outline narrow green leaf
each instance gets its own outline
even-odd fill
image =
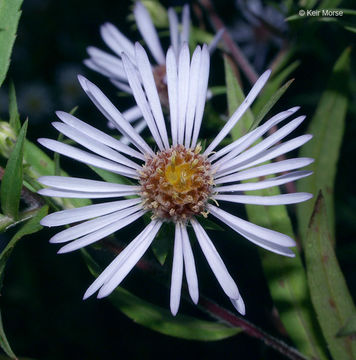
[[[256,128],[272,108],[278,101],[286,91],[295,79],[291,79],[278,89],[271,97],[266,103],[258,114],[257,114],[251,127],[249,130],[250,131]]]
[[[355,336],[356,334],[356,312],[354,312],[346,322],[344,326],[338,331],[337,336],[340,337],[348,336],[352,335]]]
[[[0,345],[2,349],[9,357],[9,358],[17,360],[17,358],[13,351],[12,350],[10,345],[7,339],[6,335],[4,331],[1,313],[0,311]]]
[[[315,316],[310,302],[305,271],[299,254],[297,253],[295,258],[287,258],[264,250],[260,250],[262,263],[267,280],[271,295],[278,310],[281,319],[290,337],[301,352],[307,356],[317,359],[326,359],[317,331],[317,327],[314,320]],[[257,224],[286,234],[294,238],[291,222],[285,206],[261,206],[247,205],[246,209],[249,220]],[[275,187],[258,191],[253,191],[254,195],[259,195],[266,196],[280,194],[279,188]],[[227,82],[228,94],[238,86],[237,80],[234,78]],[[230,113],[235,110],[236,104],[240,103],[241,99],[233,99],[231,95],[227,102],[234,101],[229,107]],[[243,135],[241,128],[238,134],[235,130],[233,137],[233,141]],[[253,121],[253,116],[252,119],[245,119],[244,127],[250,127]],[[234,86],[230,89],[230,82],[235,82]],[[230,74],[227,70],[225,74]],[[228,66],[227,62],[224,66]]]
[[[252,107],[252,112],[256,118],[265,106],[276,93],[283,83],[299,65],[301,63],[297,60],[292,63],[282,70],[278,69],[278,73],[273,72],[271,77],[259,96],[255,101]]]
[[[334,182],[342,139],[344,130],[346,113],[348,104],[348,91],[350,52],[350,48],[348,48],[341,54],[334,67],[327,88],[322,95],[307,132],[315,136],[312,140],[301,148],[300,155],[303,157],[311,157],[316,160],[311,166],[314,172],[313,176],[298,181],[297,186],[299,191],[308,192],[316,195],[317,191],[321,188],[325,198],[331,233],[334,239],[334,201],[333,197],[334,189]],[[310,217],[312,213],[316,198],[298,205],[297,210],[300,234],[304,238]]]
[[[306,243],[304,247],[306,262],[309,287],[313,304],[318,317],[319,322],[330,351],[334,359],[356,359],[356,340],[350,337],[342,338],[337,338],[337,332],[355,312],[355,308],[336,257],[333,248],[327,213],[326,201],[321,190],[316,201],[314,209],[306,236]]]
[[[1,207],[4,214],[16,220],[17,220],[18,216],[21,193],[23,178],[23,162],[24,144],[27,128],[27,120],[23,126],[20,132],[15,145],[12,151],[8,160],[4,174],[1,183]]]
[[[17,136],[19,132],[21,127],[20,119],[20,116],[18,110],[16,96],[15,88],[13,83],[11,80],[9,90],[9,121],[10,125],[14,130]]]
[[[322,10],[323,9],[336,9],[339,4],[341,3],[341,0],[323,0],[319,5],[319,7],[318,8]]]
[[[204,341],[211,341],[224,339],[235,335],[242,331],[241,329],[230,327],[224,324],[196,319],[192,317],[179,314],[174,318],[169,311],[164,308],[157,306],[138,297],[119,286],[109,298],[115,306],[127,316],[137,323],[163,334],[185,339]],[[86,250],[82,250],[82,253],[92,274],[96,277],[101,270]]]
[[[356,33],[356,27],[347,26],[343,28],[345,28],[345,29],[351,32]]]
[[[11,54],[16,35],[17,28],[21,13],[20,8],[23,0],[1,0],[0,3],[0,87],[4,80],[9,67]]]

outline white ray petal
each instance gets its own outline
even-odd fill
[[[160,150],[163,150],[164,146],[160,135],[158,129],[157,125],[154,119],[149,105],[147,101],[146,96],[142,88],[141,83],[139,79],[137,71],[127,56],[123,52],[122,57],[124,66],[128,79],[131,88],[136,102],[140,109],[144,118],[145,119],[153,137]]]
[[[138,106],[134,106],[130,108],[122,113],[123,117],[130,123],[135,121],[140,118],[142,118],[142,113]]]
[[[199,78],[198,87],[198,94],[196,102],[196,110],[195,114],[193,135],[191,147],[192,145],[193,149],[196,145],[199,134],[204,111],[207,94],[207,89],[208,85],[210,62],[210,56],[206,44],[204,44],[202,48],[200,64]]]
[[[173,256],[172,273],[171,278],[170,301],[170,307],[172,315],[175,316],[178,311],[180,303],[182,282],[183,272],[183,260],[182,237],[182,232],[180,223],[176,223],[175,230],[174,252]]]
[[[104,193],[100,192],[85,192],[75,191],[61,190],[55,189],[48,188],[44,189],[39,189],[38,194],[45,196],[55,197],[72,198],[80,198],[89,199],[102,198],[100,199],[109,198],[123,197],[126,196],[137,195],[138,192],[136,190],[128,191],[124,191],[108,192]]]
[[[98,66],[111,74],[115,78],[125,81],[127,81],[126,75],[124,71],[122,61],[116,57],[101,50],[95,47],[88,47],[87,50],[88,54],[91,56],[91,60]]]
[[[223,128],[207,148],[204,153],[206,155],[210,154],[216,147],[225,137],[235,125],[241,118],[245,112],[250,106],[258,95],[266,83],[271,73],[271,70],[266,70],[260,77],[256,82],[251,90],[244,100],[228,121]]]
[[[244,302],[241,296],[240,297],[239,299],[232,299],[230,298],[231,301],[236,310],[242,315],[244,315],[246,314],[246,310]]]
[[[96,154],[110,160],[116,162],[124,167],[128,167],[132,169],[139,170],[141,166],[130,160],[125,157],[118,152],[96,140],[68,125],[58,122],[53,122],[52,125],[60,132],[64,135],[73,140],[77,143],[83,146],[92,151]]]
[[[198,87],[200,66],[201,56],[201,49],[198,45],[194,52],[192,57],[190,73],[189,78],[189,94],[187,108],[186,118],[185,139],[185,147],[189,148],[190,146],[192,135],[195,114],[197,102],[198,92]]]
[[[123,135],[129,137],[132,143],[144,154],[154,154],[152,150],[139,134],[137,134],[130,124],[125,119],[122,115],[118,110],[103,93],[98,87],[82,76],[79,75],[78,78],[83,89],[87,94],[92,101],[105,117],[113,123]]]
[[[302,202],[308,200],[314,196],[309,193],[299,192],[301,193],[295,193],[267,196],[242,195],[216,195],[213,197],[217,200],[227,201],[230,202],[246,204],[265,205],[284,205],[297,203]]]
[[[285,111],[279,113],[254,130],[225,147],[220,150],[210,158],[210,161],[213,161],[225,154],[227,154],[213,165],[215,166],[219,166],[224,163],[236,156],[251,145],[273,127],[280,123],[282,121],[296,112],[300,107],[295,107]]]
[[[90,205],[78,208],[71,209],[59,211],[48,215],[41,220],[40,224],[48,227],[64,225],[101,216],[130,207],[134,205],[138,204],[143,200],[140,198],[134,198],[136,199],[123,200],[98,204]]]
[[[198,281],[195,264],[194,258],[186,227],[185,225],[182,225],[182,237],[183,253],[185,270],[188,286],[189,293],[193,302],[196,304],[198,303],[199,297]]]
[[[276,186],[282,185],[308,176],[312,174],[312,171],[296,171],[291,173],[283,175],[274,178],[258,181],[260,182],[252,182],[237,184],[230,185],[217,187],[214,188],[214,191],[218,193],[229,192],[246,191],[250,191],[263,189]]]
[[[311,158],[293,158],[290,159],[263,165],[243,171],[238,171],[231,175],[221,177],[213,180],[215,184],[220,184],[251,179],[258,177],[274,174],[287,171],[294,170],[299,168],[304,167],[312,163],[315,160]]]
[[[102,287],[99,292],[97,297],[100,298],[107,296],[116,288],[136,264],[144,254],[152,242],[161,226],[162,222],[156,222],[155,226],[138,246],[125,258],[120,266],[113,275]]]
[[[88,68],[105,76],[109,78],[113,77],[113,74],[106,69],[100,66],[92,59],[84,59],[83,62]]]
[[[170,47],[167,53],[166,60],[166,67],[167,83],[169,103],[170,111],[171,131],[172,141],[173,145],[177,145],[178,119],[178,78],[176,58],[173,49]]]
[[[141,119],[134,127],[135,131],[140,134],[147,126],[147,123],[145,119]],[[126,145],[129,145],[130,143],[130,139],[126,137],[122,137],[120,140],[120,142]]]
[[[59,249],[58,254],[70,252],[84,247],[102,239],[106,237],[137,220],[146,212],[142,210],[135,213],[116,222],[106,226],[89,234],[78,239],[73,241]]]
[[[221,28],[215,35],[212,41],[209,43],[208,48],[209,53],[212,54],[215,50],[223,35],[225,31],[225,28]]]
[[[53,236],[50,240],[51,243],[62,243],[70,241],[81,237],[88,234],[92,233],[109,225],[114,223],[118,223],[122,219],[124,219],[133,214],[143,209],[141,205],[134,205],[132,206],[126,206],[126,207],[109,214],[97,217],[97,218],[90,220],[84,222],[61,231]]]
[[[161,65],[165,63],[165,58],[163,50],[156,30],[149,14],[147,10],[142,3],[138,1],[135,5],[134,9],[134,13],[137,25],[140,32],[142,36],[150,50],[157,63]]]
[[[183,46],[185,42],[186,43],[189,43],[190,27],[190,11],[188,3],[183,6],[182,17],[182,30],[180,36],[180,45]]]
[[[97,278],[91,285],[84,294],[83,299],[86,299],[92,295],[110,278],[111,278],[116,271],[121,265],[126,258],[136,249],[137,245],[146,239],[154,228],[157,226],[157,222],[151,221],[139,235],[128,244],[125,248],[105,269]]]
[[[95,128],[78,119],[72,115],[61,111],[57,111],[56,115],[65,123],[76,129],[90,137],[112,148],[125,154],[136,158],[141,160],[145,160],[145,157],[139,152],[123,144],[119,141],[114,138]]]
[[[173,8],[169,8],[168,10],[168,14],[170,33],[171,45],[175,55],[178,60],[179,44],[179,37],[178,18],[176,13]]]
[[[252,223],[239,218],[213,205],[209,204],[208,207],[212,215],[213,215],[229,226],[236,231],[242,231],[256,236],[262,239],[281,246],[286,247],[292,247],[296,245],[294,240],[290,237],[282,233],[262,227]]]
[[[184,43],[181,50],[179,54],[178,65],[178,144],[183,144],[184,138],[185,124],[187,107],[189,90],[190,63],[190,56],[188,44]]]
[[[251,159],[260,154],[281,140],[289,134],[298,126],[302,123],[306,116],[301,116],[291,121],[280,129],[275,132],[271,135],[254,146],[229,161],[224,163],[225,164],[220,165],[218,172],[222,172],[226,169],[232,168],[239,164],[243,163]]]
[[[118,164],[112,161],[105,159],[101,157],[76,148],[70,145],[65,144],[55,140],[49,139],[41,138],[37,140],[40,144],[53,151],[74,159],[89,165],[96,166],[100,168],[132,178],[137,179],[138,177],[137,172],[134,170]]]
[[[199,223],[193,218],[191,222],[200,246],[213,272],[224,291],[230,298],[234,299],[238,299],[240,296],[237,286],[234,280],[233,280],[221,258],[213,244],[207,234]]]
[[[251,158],[241,162],[234,164],[234,166],[227,169],[218,171],[216,176],[219,177],[219,176],[245,169],[257,165],[275,158],[283,154],[285,154],[303,145],[307,142],[311,140],[312,135],[303,135],[293,139],[277,145],[265,151],[261,152],[257,154]]]
[[[137,66],[142,78],[143,84],[152,113],[159,132],[165,148],[169,148],[168,136],[164,119],[162,108],[157,90],[150,63],[146,53],[142,46],[137,42],[135,45],[136,56],[136,60]]]
[[[134,50],[133,43],[116,28],[113,24],[109,23],[104,23],[100,28],[100,32],[103,39],[106,44],[120,57],[123,50],[130,58],[134,59]]]
[[[60,176],[43,176],[37,179],[37,181],[44,185],[52,187],[57,189],[77,191],[84,192],[110,192],[121,191],[119,192],[128,191],[139,191],[141,186],[136,186],[123,184],[113,183],[103,181],[99,181],[80,178]]]

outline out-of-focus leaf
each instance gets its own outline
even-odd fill
[[[0,311],[0,345],[2,349],[9,357],[9,358],[17,360],[17,358],[13,351],[12,350],[10,345],[7,339],[6,335],[4,331],[1,313]],[[2,356],[0,359],[3,358]],[[6,359],[8,359],[7,356]]]
[[[297,60],[296,60],[284,69],[279,71],[279,69],[277,74],[273,73],[271,77],[259,96],[255,101],[252,107],[252,111],[255,117],[261,112],[264,107],[277,92],[279,88],[280,88],[282,84],[299,65],[301,63]]]
[[[1,183],[1,207],[4,214],[16,220],[17,220],[18,216],[21,193],[23,178],[23,162],[24,144],[27,128],[27,122],[25,122],[20,132],[15,145],[9,157]]]
[[[211,341],[224,339],[235,335],[242,331],[240,328],[233,328],[223,324],[207,321],[197,319],[193,317],[178,314],[176,317],[173,317],[169,311],[144,300],[134,295],[121,287],[118,287],[109,298],[115,306],[127,316],[137,323],[163,334],[185,339],[205,341]],[[86,250],[82,250],[82,253],[92,274],[96,277],[101,271],[98,266]]]
[[[350,49],[348,48],[340,56],[335,65],[327,88],[321,98],[308,130],[314,137],[311,141],[302,147],[300,153],[301,157],[311,157],[316,160],[311,166],[314,172],[313,176],[298,181],[297,186],[299,191],[308,192],[314,194],[320,189],[322,190],[325,198],[329,223],[329,229],[334,239],[334,210],[333,201],[334,183],[337,167],[337,163],[343,135],[345,119],[348,103],[348,90]],[[298,205],[297,210],[300,234],[304,237],[310,217],[312,213],[316,198]]]
[[[141,1],[148,11],[155,26],[159,28],[165,27],[169,27],[168,17],[166,8],[158,1],[146,0],[141,0]]]
[[[336,9],[337,7],[341,2],[341,0],[324,0],[322,1],[321,1],[318,8],[322,10],[323,9]]]
[[[354,312],[346,322],[344,326],[338,331],[337,336],[340,337],[348,336],[353,335],[353,336],[356,335],[356,312]]]
[[[16,96],[15,88],[13,82],[10,82],[9,93],[9,123],[17,135],[18,135],[19,132],[21,127],[20,118],[18,111]]]
[[[36,179],[41,176],[50,175],[55,175],[55,166],[54,161],[50,159],[48,155],[38,147],[30,141],[26,140],[24,146],[24,161],[27,166],[26,168],[26,172],[32,179]],[[58,199],[57,201],[65,208],[75,207],[79,207],[88,205],[92,202],[88,199]],[[68,176],[68,174],[62,170],[60,174],[63,176]],[[31,191],[37,191],[33,187],[29,187]]]
[[[278,89],[271,97],[256,116],[251,126],[250,131],[256,128],[264,118],[271,109],[278,101],[281,97],[286,91],[295,79],[291,79]]]
[[[213,87],[209,87],[209,91],[211,92],[213,96],[226,94],[226,86],[215,86]]]
[[[16,35],[17,28],[21,13],[20,8],[23,0],[2,0],[0,3],[0,87],[4,80],[9,67],[11,54]]]
[[[329,223],[326,202],[323,197],[322,192],[320,192],[315,204],[309,227],[306,236],[306,242],[304,247],[306,262],[309,287],[313,304],[318,317],[319,323],[331,353],[334,359],[356,359],[356,341],[349,337],[345,338],[337,338],[336,336],[338,331],[355,312],[355,308],[333,249],[331,234],[329,230]]]
[[[264,270],[272,297],[277,308],[281,319],[289,335],[295,344],[302,353],[311,358],[320,359],[326,359],[317,330],[317,324],[315,324],[315,315],[310,302],[307,281],[305,271],[299,254],[297,252],[295,258],[287,258],[261,249],[260,253]],[[249,220],[257,224],[286,234],[294,238],[291,222],[285,206],[262,206],[246,205],[246,209]],[[280,194],[279,188],[275,187],[257,191],[254,191],[254,195],[258,195],[267,196]],[[237,80],[234,78],[230,80],[226,79],[227,84],[228,94],[234,91],[238,85]],[[241,98],[234,97],[230,94],[228,101],[233,103],[229,105],[229,109],[233,109],[241,102]],[[243,135],[241,128],[233,133],[233,141]],[[249,121],[243,126],[248,129],[253,121],[253,116],[252,119],[245,118],[244,121]],[[236,84],[230,89],[231,82]],[[224,66],[229,66],[226,61]],[[230,74],[227,70],[225,74]]]
[[[345,29],[351,32],[356,33],[356,27],[354,27],[346,26]]]

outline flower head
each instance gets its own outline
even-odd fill
[[[168,97],[170,110],[170,130],[166,126],[152,70],[147,55],[141,45],[136,42],[134,55],[138,73],[128,55],[122,54],[123,66],[135,99],[157,145],[157,149],[152,149],[100,90],[88,80],[80,76],[79,80],[84,90],[99,110],[114,123],[121,134],[129,138],[134,147],[129,147],[69,114],[61,112],[56,113],[62,122],[53,123],[60,132],[94,153],[89,152],[49,139],[39,139],[41,144],[52,150],[85,163],[111,171],[136,181],[135,185],[127,185],[76,178],[52,176],[41,177],[38,181],[49,187],[39,191],[42,195],[66,197],[101,198],[117,198],[133,195],[137,197],[61,211],[44,217],[41,223],[46,226],[58,226],[86,220],[81,223],[58,233],[50,241],[54,243],[66,243],[59,252],[72,251],[93,243],[115,232],[140,218],[146,213],[151,213],[151,222],[136,236],[91,285],[85,294],[85,299],[98,291],[99,298],[109,295],[122,281],[149,247],[164,222],[172,222],[175,227],[175,232],[170,304],[172,313],[176,314],[179,308],[183,270],[185,269],[189,292],[194,303],[198,301],[198,279],[187,229],[191,226],[208,263],[224,291],[240,313],[245,314],[245,307],[235,282],[229,273],[207,233],[199,222],[200,216],[213,216],[250,241],[266,249],[285,256],[295,256],[290,248],[296,244],[289,236],[261,227],[222,210],[216,203],[225,201],[246,204],[273,205],[295,203],[309,199],[311,194],[299,193],[264,197],[242,194],[242,192],[280,185],[310,175],[310,171],[294,171],[286,175],[245,183],[240,181],[297,169],[309,164],[314,160],[307,158],[297,158],[260,165],[300,146],[310,139],[310,135],[304,135],[282,143],[278,143],[304,120],[304,116],[297,117],[257,144],[253,144],[270,129],[295,113],[298,107],[279,113],[248,134],[215,152],[220,143],[247,110],[267,81],[271,71],[266,71],[257,81],[244,101],[204,151],[198,142],[198,138],[203,116],[209,73],[209,53],[206,45],[196,48],[191,60],[188,45],[183,45],[177,57],[172,47],[166,56]],[[142,83],[138,80],[141,73]]]
[[[84,60],[85,65],[94,70],[109,78],[112,83],[122,91],[132,94],[132,90],[123,63],[122,53],[124,52],[137,70],[134,44],[111,23],[106,23],[102,25],[100,30],[102,38],[115,55],[111,54],[92,46],[87,49],[89,55],[89,59]],[[164,53],[158,34],[148,11],[142,3],[137,1],[134,7],[134,16],[139,31],[156,63],[152,68],[154,81],[156,86],[161,104],[167,110],[169,106],[168,99],[166,75],[166,59]],[[190,14],[189,5],[184,5],[182,10],[181,29],[177,14],[172,8],[168,9],[168,13],[171,47],[177,59],[180,50],[185,43],[189,43],[190,27]],[[142,114],[139,107],[135,106],[122,113],[128,122],[134,122],[142,118]],[[223,31],[220,30],[209,46],[209,52],[214,50],[221,36]],[[140,133],[145,127],[147,121],[144,120],[137,123],[135,130]],[[123,138],[124,143],[129,144],[129,139]]]

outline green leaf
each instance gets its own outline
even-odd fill
[[[322,10],[323,9],[336,9],[339,4],[341,3],[341,0],[323,0],[319,5],[319,7],[318,8]]]
[[[266,103],[261,110],[257,115],[249,131],[251,131],[256,128],[272,108],[286,91],[295,79],[291,79],[276,91]]]
[[[13,351],[12,350],[10,345],[7,339],[6,335],[4,331],[1,313],[0,311],[0,345],[2,349],[9,357],[9,358],[17,360],[17,358]]]
[[[259,96],[255,101],[252,107],[252,111],[255,117],[259,116],[258,115],[270,100],[275,95],[282,84],[299,65],[300,63],[297,59],[283,70],[277,69],[273,72],[271,77]],[[275,71],[278,70],[278,73]]]
[[[138,297],[118,286],[109,298],[115,306],[127,316],[137,323],[163,334],[180,338],[192,340],[211,341],[224,339],[235,335],[242,331],[240,328],[233,328],[226,325],[214,322],[201,320],[194,318],[190,316],[180,315],[173,317],[169,311],[164,308],[157,306]],[[82,250],[82,253],[92,274],[96,277],[101,270],[86,250]]]
[[[338,331],[337,336],[340,337],[354,335],[352,336],[356,335],[356,312],[354,312],[346,322],[344,326]]]
[[[9,67],[11,54],[16,35],[17,28],[19,20],[21,13],[20,8],[23,0],[1,0],[0,5],[0,87],[4,80]]]
[[[20,118],[18,111],[16,96],[15,88],[13,83],[11,80],[9,90],[9,121],[10,125],[14,130],[16,134],[17,136],[19,132],[21,127]]]
[[[299,254],[297,253],[295,258],[288,258],[264,250],[260,250],[263,268],[267,279],[271,295],[278,310],[282,322],[291,338],[300,351],[309,357],[320,359],[327,359],[320,342],[319,335],[316,331],[315,316],[310,302],[307,281],[305,271]],[[262,206],[246,205],[246,209],[249,220],[257,224],[286,234],[294,238],[292,226],[285,206]],[[274,195],[278,195],[280,192],[278,187],[274,187],[258,191],[254,191],[254,195],[260,195],[265,196]],[[234,78],[227,81],[228,94],[235,91],[235,89],[238,85],[237,80]],[[241,102],[241,98],[233,99],[231,93],[228,102],[232,99],[233,103],[229,105],[230,113],[235,110],[235,105]],[[239,131],[234,130],[232,138],[235,140],[244,134],[239,127]],[[251,120],[246,118],[243,126],[249,128],[253,122],[253,116]],[[231,82],[234,82],[234,86],[230,89]],[[226,61],[224,66],[230,66]],[[229,74],[228,70],[225,74]]]
[[[311,193],[315,195],[320,188],[322,190],[325,198],[331,233],[334,239],[334,200],[333,196],[334,190],[334,182],[342,139],[344,130],[346,113],[348,104],[348,88],[349,74],[350,48],[348,48],[341,54],[334,67],[327,88],[322,95],[307,132],[315,136],[311,141],[302,147],[300,154],[303,157],[311,157],[316,160],[311,166],[314,172],[313,176],[298,181],[297,185],[298,191],[307,192]],[[304,239],[308,223],[313,210],[316,198],[298,205],[297,210],[300,233]]]
[[[345,28],[345,29],[351,32],[356,33],[356,27],[353,27],[347,26],[343,28]]]
[[[356,341],[350,337],[344,338],[337,338],[336,336],[338,331],[355,312],[355,308],[336,257],[333,248],[327,213],[326,201],[320,190],[310,222],[306,237],[306,242],[304,247],[306,262],[309,287],[313,304],[323,333],[328,345],[330,351],[334,359],[356,359]]]
[[[15,145],[12,151],[8,160],[1,184],[1,207],[4,214],[16,220],[17,220],[18,216],[21,193],[23,178],[23,162],[24,144],[27,128],[27,120],[23,126],[20,132]]]

